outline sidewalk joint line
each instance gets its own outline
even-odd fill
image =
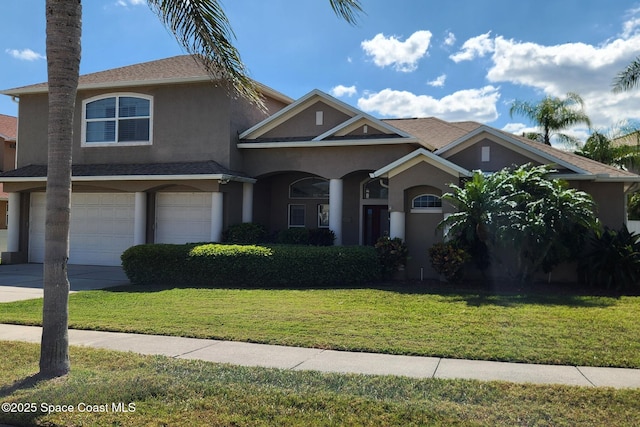
[[[578,366],[575,366],[575,367],[577,370],[592,386],[597,388],[598,386],[591,381],[580,369]]]
[[[192,353],[211,347],[220,343],[214,342],[211,343],[198,348],[173,356],[171,357],[175,358],[179,358]]]
[[[302,361],[295,365],[288,369],[290,370],[294,370],[303,364],[310,360],[319,356],[323,353],[327,351],[326,349],[320,349],[319,348],[320,352],[316,354],[312,357]]]
[[[437,372],[440,364],[443,359],[441,356],[439,359],[438,357],[438,361],[436,366],[431,377],[431,379],[434,379]]]

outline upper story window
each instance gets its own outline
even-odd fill
[[[437,213],[442,212],[442,200],[439,196],[431,194],[424,194],[416,197],[412,199],[411,212],[413,213],[428,212]]]
[[[82,144],[86,146],[94,146],[118,144],[123,145],[141,145],[152,144],[152,97],[138,94],[121,94],[89,99],[83,102],[83,125]]]
[[[301,179],[292,183],[289,190],[290,193],[289,198],[305,198],[309,199],[313,198],[322,199],[329,199],[329,181],[325,179],[312,177]]]

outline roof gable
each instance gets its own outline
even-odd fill
[[[415,142],[415,138],[405,132],[367,114],[319,90],[313,90],[298,100],[244,132],[240,134],[241,146],[246,149],[250,144],[267,141],[271,142],[281,142],[285,140],[316,142],[357,139],[362,140],[369,139],[395,139],[401,142]],[[308,123],[310,115],[316,114],[321,109],[328,110],[333,121],[309,135],[287,135],[278,132],[286,127],[286,125],[303,116]]]
[[[393,176],[406,170],[421,162],[425,162],[434,166],[454,176],[461,177],[467,177],[472,176],[471,172],[423,148],[420,148],[385,166],[370,174],[370,178],[375,178],[387,176]]]

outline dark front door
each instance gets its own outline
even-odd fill
[[[389,235],[389,221],[388,206],[382,205],[365,205],[363,208],[363,245],[374,245],[379,238],[386,235]]]

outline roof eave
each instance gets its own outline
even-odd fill
[[[230,181],[252,183],[258,182],[253,178],[229,174],[184,174],[182,175],[120,175],[84,176],[72,176],[72,182],[78,182],[101,181],[142,181],[189,180],[214,180],[226,182]],[[46,182],[48,178],[39,176],[37,177],[0,177],[0,183],[33,182]]]

